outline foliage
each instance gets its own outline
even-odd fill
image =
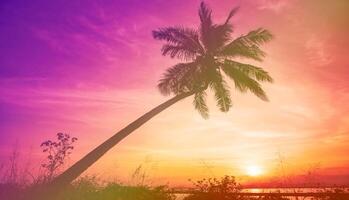
[[[235,177],[231,176],[225,176],[220,179],[214,178],[204,179],[194,182],[193,182],[195,189],[195,193],[190,195],[185,198],[185,200],[226,200],[237,199],[238,197],[238,193],[241,192],[241,185],[236,182]]]
[[[177,58],[186,61],[175,65],[166,70],[159,82],[158,87],[161,93],[165,95],[187,93],[195,94],[193,102],[195,109],[199,111],[203,118],[208,118],[209,114],[209,110],[206,104],[206,91],[209,87],[214,93],[217,105],[222,112],[228,112],[232,104],[229,87],[225,80],[225,76],[229,78],[234,82],[236,89],[242,92],[250,91],[262,100],[267,101],[268,99],[259,82],[272,82],[273,80],[269,74],[260,67],[239,62],[232,59],[241,58],[245,58],[257,61],[262,61],[266,54],[260,47],[273,38],[272,34],[266,29],[260,28],[253,30],[246,34],[239,37],[233,38],[231,34],[234,30],[230,21],[239,9],[237,8],[232,9],[224,22],[220,24],[215,24],[212,19],[212,11],[203,1],[199,9],[200,25],[197,29],[178,26],[161,28],[152,32],[154,38],[165,42],[161,50],[163,55],[168,55],[172,58]]]
[[[88,200],[101,200],[99,199],[108,200],[115,200],[113,199],[122,200],[175,200],[175,196],[168,193],[168,188],[164,186],[153,187],[145,186],[126,186],[116,182],[112,182],[105,185],[104,186],[97,183],[96,179],[90,177],[86,177],[77,181],[60,196],[59,199],[66,200],[77,200],[81,199]]]
[[[40,145],[43,150],[41,151],[48,154],[46,162],[42,163],[43,164],[41,166],[45,169],[44,182],[50,181],[56,174],[60,168],[61,167],[65,164],[66,160],[71,153],[74,148],[73,144],[77,141],[77,137],[71,137],[69,134],[65,133],[57,133],[56,137],[57,137],[56,141],[47,140]]]
[[[348,200],[348,194],[348,189],[344,188],[326,189],[319,189],[314,192],[323,193],[328,193],[328,195],[320,196],[322,195],[305,197],[300,196],[300,197],[295,196],[287,197],[283,196],[281,192],[275,195],[257,196],[245,196],[240,194],[243,193],[241,185],[237,183],[235,177],[231,176],[225,176],[219,179],[215,178],[204,179],[194,182],[192,182],[194,186],[195,192],[185,197],[184,200],[258,200],[279,200],[304,199],[308,198],[314,200]],[[305,191],[294,191],[293,194],[298,192],[302,193]]]

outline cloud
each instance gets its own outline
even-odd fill
[[[306,52],[307,50],[308,59],[310,63],[316,66],[325,66],[331,64],[333,60],[332,56],[329,51],[327,41],[325,38],[321,38],[315,35],[312,35],[305,44]]]
[[[285,9],[290,5],[291,1],[292,0],[263,0],[258,2],[260,3],[259,4],[258,9],[263,10],[269,10],[278,13],[282,12]]]

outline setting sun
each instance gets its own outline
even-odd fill
[[[255,166],[247,166],[246,170],[246,174],[250,176],[260,176],[262,173],[263,175],[263,171],[261,167],[257,166],[253,165]]]

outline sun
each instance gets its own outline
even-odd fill
[[[263,171],[261,167],[260,166],[252,165],[251,166],[247,166],[246,169],[246,174],[250,176],[259,176],[264,173],[263,172]]]

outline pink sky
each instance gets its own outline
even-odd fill
[[[187,183],[187,179],[228,174],[245,178],[247,166],[258,166],[263,169],[263,177],[280,176],[278,153],[283,156],[288,174],[303,174],[314,165],[321,167],[320,174],[332,176],[331,181],[341,183],[340,178],[349,177],[349,61],[347,54],[349,27],[349,2],[344,0],[333,1],[267,0],[254,1],[214,0],[206,2],[212,7],[215,22],[223,21],[231,8],[240,6],[239,12],[232,20],[235,25],[235,37],[259,27],[268,28],[275,36],[275,40],[264,46],[268,54],[264,62],[254,64],[264,67],[275,78],[275,83],[264,85],[270,100],[267,104],[250,94],[232,92],[234,107],[229,113],[221,113],[215,108],[213,99],[209,99],[211,115],[209,120],[202,119],[192,106],[192,99],[186,99],[165,111],[135,132],[96,163],[87,173],[96,174],[104,178],[117,177],[130,181],[130,174],[142,163],[153,182],[162,183],[180,184]],[[14,1],[1,3],[0,61],[0,159],[6,160],[13,148],[13,144],[18,141],[23,156],[30,154],[33,161],[42,159],[39,144],[46,139],[53,138],[57,132],[66,132],[79,138],[76,149],[71,159],[72,163],[140,115],[167,99],[160,95],[156,87],[157,81],[166,68],[179,61],[160,55],[161,43],[152,39],[151,31],[159,27],[177,25],[197,27],[199,23],[197,12],[200,1],[102,1],[98,3],[87,1],[48,2],[40,1],[21,3]]]

